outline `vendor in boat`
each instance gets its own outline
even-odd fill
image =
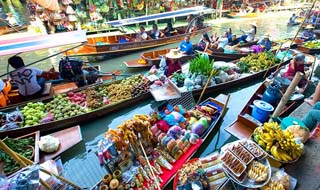
[[[205,52],[209,46],[210,44],[210,39],[207,33],[203,33],[202,36],[202,37],[199,42],[195,49],[196,50],[200,51],[204,51]]]
[[[293,80],[294,77],[297,72],[301,72],[301,73],[305,74],[305,70],[304,66],[305,62],[305,55],[301,53],[300,53],[296,55],[290,63],[286,72],[284,73],[283,73],[282,77],[284,77],[290,80]],[[306,78],[302,78],[298,85],[299,88],[303,88],[304,88],[307,83],[307,79]],[[301,90],[303,89],[300,89]]]
[[[222,51],[223,51],[225,47],[228,43],[228,41],[227,32],[224,32],[222,36],[218,39],[217,44],[218,44],[217,46],[217,50]]]
[[[168,69],[166,76],[171,76],[174,72],[178,72],[180,73],[182,69],[182,65],[179,59],[184,55],[180,53],[178,49],[171,49],[170,52],[165,55],[167,59],[166,62]]]
[[[192,43],[190,41],[190,36],[189,35],[185,36],[183,43],[182,41],[178,49],[179,52],[183,54],[191,55],[193,50]]]
[[[268,51],[272,48],[272,43],[270,39],[270,35],[269,34],[265,34],[263,37],[263,39],[258,42],[258,45]]]
[[[218,32],[213,32],[213,34],[210,38],[210,40],[212,44],[218,41],[219,37],[217,33]]]
[[[303,41],[311,41],[315,39],[315,34],[313,30],[315,28],[310,24],[308,25],[307,25],[304,32],[303,33],[301,38],[305,40]]]
[[[157,24],[153,24],[152,30],[150,32],[150,37],[153,39],[159,39],[161,34],[159,29],[158,28]]]
[[[173,27],[172,23],[170,22],[168,22],[166,27],[163,32],[166,37],[168,37],[172,36],[175,31],[176,31]]]
[[[41,76],[45,73],[43,71],[36,68],[26,67],[25,66],[23,59],[19,56],[13,56],[8,59],[8,63],[15,69],[10,75],[10,77],[13,81],[17,83],[19,90],[19,94],[26,99],[30,98],[32,95],[32,98],[36,97],[40,95],[41,95],[45,82],[45,79]]]
[[[293,15],[290,17],[288,25],[289,24],[295,24],[296,23],[295,19],[296,21],[297,16],[294,12]]]
[[[252,23],[250,24],[251,28],[250,30],[245,31],[241,29],[239,30],[241,31],[245,34],[241,36],[240,39],[242,41],[247,42],[254,41],[256,33],[257,33],[257,29],[255,28],[257,28],[255,23]]]
[[[144,26],[140,26],[140,32],[137,34],[136,39],[137,43],[139,41],[143,41],[148,39],[148,35],[145,30]]]
[[[18,24],[15,18],[12,13],[7,13],[7,18],[6,19],[8,23],[12,26],[14,26],[18,25]]]

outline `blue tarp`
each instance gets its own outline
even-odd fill
[[[176,17],[187,16],[191,14],[208,13],[213,13],[214,11],[213,9],[201,6],[197,6],[197,7],[186,8],[184,9],[162,13],[149,15],[138,17],[125,19],[107,22],[107,24],[109,24],[115,27],[123,26],[133,24],[151,21],[163,19],[173,18]]]

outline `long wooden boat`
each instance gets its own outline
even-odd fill
[[[209,98],[201,103],[199,104],[201,105],[205,105],[210,102],[210,104],[212,103],[216,105],[212,105],[218,108],[219,112],[216,118],[215,119],[201,136],[200,139],[197,144],[191,146],[189,150],[184,154],[174,163],[171,165],[173,166],[171,170],[168,170],[164,169],[162,174],[158,176],[160,177],[162,182],[160,184],[161,189],[164,189],[173,179],[176,173],[181,166],[190,159],[191,159],[201,145],[206,139],[208,136],[215,128],[219,122],[224,116],[227,109],[227,105],[229,100],[229,95],[220,94],[215,98]],[[98,182],[98,183],[91,188],[91,190],[95,190],[99,189],[99,188],[101,181]]]
[[[287,23],[287,26],[296,26],[302,24],[299,22],[296,22],[292,23]]]
[[[262,14],[256,13],[246,13],[244,14],[240,13],[232,12],[228,14],[227,13],[227,17],[236,19],[239,18],[254,18],[259,16]]]
[[[208,50],[205,52],[209,55],[210,59],[214,59],[216,61],[227,61],[225,62],[236,60],[249,55],[251,53],[253,53],[247,48],[249,47],[256,44],[260,40],[255,40],[251,42],[249,42],[239,46],[239,52],[230,53],[218,52],[210,50]],[[277,44],[276,42],[272,42],[272,46],[276,46]],[[272,51],[275,53],[275,50]]]
[[[142,53],[139,59],[132,60],[126,61],[124,63],[127,67],[132,68],[150,67],[154,65],[159,66],[160,60],[161,60],[161,56],[165,56],[165,54],[169,52],[172,48],[166,48],[168,49],[164,49],[147,52]],[[195,54],[190,54],[192,55],[186,55],[179,59],[182,63],[184,63],[191,59],[195,57]],[[193,45],[193,48],[197,47],[195,46],[197,45]]]
[[[211,86],[207,87],[206,92],[207,94],[219,92],[228,88],[243,84],[247,82],[253,81],[255,79],[261,79],[264,75],[268,76],[269,75],[273,72],[279,67],[289,64],[291,59],[290,59],[280,63],[279,62],[280,66],[277,64],[271,67],[267,70],[262,70],[258,72],[249,74],[245,74],[237,79],[229,81]],[[192,91],[194,96],[198,96],[201,94],[202,90],[202,88],[200,89],[196,89]]]
[[[87,38],[88,43],[87,43],[80,47],[66,52],[66,55],[71,56],[88,56],[103,55],[112,54],[112,55],[124,53],[128,53],[133,51],[137,51],[145,49],[157,47],[173,43],[179,42],[183,40],[185,36],[190,35],[188,36],[193,37],[204,32],[208,32],[212,29],[211,26],[206,26],[205,28],[191,32],[186,32],[187,26],[183,27],[176,27],[177,32],[169,37],[165,37],[157,39],[153,39],[136,42],[135,41],[136,34],[116,35],[112,36],[104,35],[106,34],[89,36]],[[120,39],[125,39],[129,42],[124,43],[120,43]]]
[[[246,138],[246,139],[250,138],[255,128],[259,127],[259,122],[252,118],[251,114],[253,109],[253,101],[256,100],[261,100],[264,92],[267,88],[267,82],[263,82],[249,100],[240,113],[237,118],[230,126],[225,128],[225,130],[231,134],[239,139],[241,139]],[[290,101],[285,107],[279,116],[283,116],[289,113],[295,107],[298,102],[298,100],[296,101]]]
[[[132,105],[136,103],[147,99],[151,97],[151,93],[145,93],[141,95],[133,98],[127,99],[121,101],[116,103],[103,106],[99,108],[83,114],[78,115],[64,119],[59,120],[55,120],[47,123],[30,126],[5,130],[0,131],[0,138],[3,138],[7,136],[11,137],[15,137],[24,134],[30,133],[35,131],[39,131],[43,134],[48,134],[49,132],[53,132],[67,128],[84,122],[89,121],[88,118],[92,119],[100,117],[127,107],[128,105]],[[5,109],[1,110],[3,112],[9,112],[14,110],[14,108],[9,109]],[[50,98],[43,100],[44,103],[51,101],[54,97],[50,97]],[[20,107],[27,105],[25,104]]]
[[[99,85],[100,84],[104,81],[111,80],[113,76],[112,75],[112,74],[116,75],[114,76],[121,75],[121,71],[120,70],[116,70],[116,71],[110,73],[110,76],[101,76],[98,82],[93,84],[80,87],[78,87],[75,82],[61,81],[58,82],[60,83],[56,84],[51,83],[52,81],[56,81],[56,77],[55,76],[59,77],[59,72],[55,72],[47,75],[52,75],[50,76],[43,76],[46,80],[45,86],[44,88],[42,97],[35,98],[30,100],[26,100],[26,101],[22,100],[18,92],[18,90],[12,90],[10,91],[8,96],[11,103],[10,103],[5,107],[0,107],[0,112],[5,109],[16,107],[26,104],[28,102],[36,102],[45,100],[49,98],[52,98],[53,95],[56,95],[62,93],[77,91],[85,89],[91,86]],[[90,71],[93,68],[89,67],[84,67],[84,70]],[[100,71],[100,67],[99,65],[93,67],[97,70]]]
[[[320,48],[312,49],[313,48],[308,48],[302,45],[298,45],[297,47],[297,51],[298,50],[304,53],[309,54],[319,54],[320,52]]]
[[[11,27],[6,26],[0,27],[0,35],[3,35],[16,32],[19,31],[17,32],[27,29],[27,26],[25,25],[18,25],[20,26],[15,26],[14,29]]]

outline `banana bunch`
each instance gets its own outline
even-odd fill
[[[285,188],[283,184],[278,181],[275,181],[271,179],[269,183],[265,186],[260,189],[265,190],[285,190]]]
[[[275,64],[275,56],[273,53],[269,52],[261,52],[257,54],[251,54],[245,57],[240,58],[240,61],[236,64],[241,68],[239,65],[243,65],[244,64],[248,67],[250,71],[257,72],[261,70],[267,69],[269,67]]]
[[[281,130],[280,126],[275,122],[270,122],[266,123],[263,123],[265,124],[261,127],[256,128],[253,135],[254,141],[255,141],[264,149],[279,161],[287,162],[290,161],[295,160],[301,156],[303,152],[303,144],[300,144],[296,143],[293,134],[289,131],[285,130]]]

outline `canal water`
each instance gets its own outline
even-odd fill
[[[104,133],[110,128],[115,128],[125,120],[130,119],[134,114],[143,113],[148,114],[157,103],[152,99],[134,105],[128,105],[128,108],[108,115],[102,118],[91,120],[88,117],[88,122],[80,124],[83,138],[83,141],[60,156],[64,164],[64,177],[83,187],[90,187],[99,181],[102,176],[107,172],[105,168],[101,167],[95,154],[98,141],[102,138]],[[231,97],[228,106],[228,110],[222,121],[209,136],[201,147],[197,152],[195,156],[204,156],[219,149],[222,145],[234,139],[224,129],[236,119],[237,115],[259,85],[262,79],[225,91],[219,92],[226,94],[230,93]],[[293,12],[281,12],[279,13],[269,13],[264,16],[252,19],[239,19],[235,20],[229,19],[215,20],[210,23],[214,26],[214,30],[220,34],[227,28],[231,27],[236,34],[241,34],[240,29],[249,29],[249,24],[253,22],[257,24],[258,37],[266,33],[270,34],[273,39],[277,39],[289,37],[293,37],[299,27],[287,27],[287,21]],[[103,71],[121,70],[125,73],[143,73],[148,70],[142,69],[128,69],[123,63],[124,61],[138,58],[142,52],[137,52],[132,54],[115,57],[111,59],[97,61],[92,64],[100,65]],[[21,55],[28,63],[32,62],[36,58],[41,58],[59,51],[59,47],[55,49],[38,51]],[[61,55],[41,63],[34,66],[47,70],[50,65],[58,66],[57,65]],[[5,73],[6,67],[6,61],[8,57],[0,57],[0,74]],[[178,43],[156,48],[158,49],[178,47]],[[196,44],[200,37],[198,36],[191,41]],[[209,94],[208,96],[214,97],[218,94]],[[169,185],[168,189],[172,189]]]

